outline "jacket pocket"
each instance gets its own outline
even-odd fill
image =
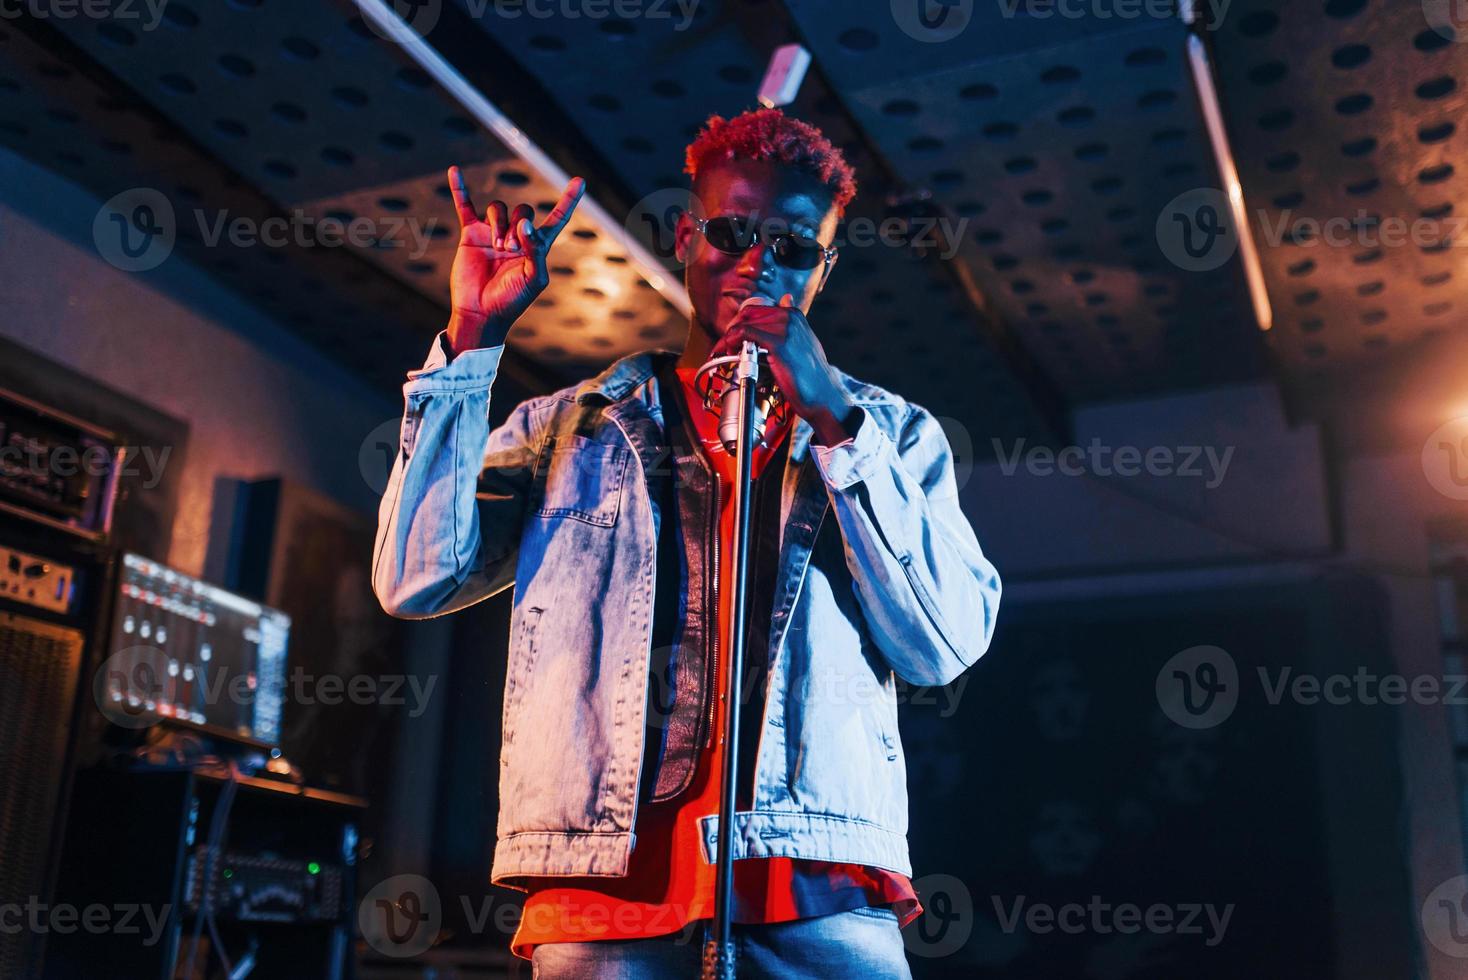
[[[617,522],[625,477],[631,453],[627,448],[597,442],[578,435],[571,435],[554,442],[540,461],[537,483],[544,481],[536,515],[545,518],[569,518],[597,526],[610,527]]]

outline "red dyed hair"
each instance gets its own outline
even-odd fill
[[[685,171],[695,183],[700,172],[722,160],[740,159],[779,162],[813,176],[830,190],[838,216],[855,196],[857,188],[854,171],[840,150],[813,125],[786,115],[778,108],[760,108],[726,119],[716,114],[709,117],[700,133],[686,149]]]

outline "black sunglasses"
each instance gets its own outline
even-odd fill
[[[755,220],[726,216],[704,219],[690,215],[695,226],[713,248],[726,254],[740,255],[763,240],[767,240],[771,246],[776,262],[784,267],[807,272],[823,263],[828,267],[838,251],[833,247],[823,246],[816,240],[789,233],[760,234]]]

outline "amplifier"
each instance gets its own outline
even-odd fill
[[[127,452],[113,433],[0,387],[0,513],[7,513],[98,541],[110,531],[120,472]]]
[[[75,572],[70,566],[0,544],[0,596],[11,601],[60,614],[69,613],[76,577]]]
[[[315,923],[332,922],[341,918],[343,902],[343,867],[338,864],[283,858],[271,855],[223,852],[211,870],[208,892],[209,906],[216,918],[240,922],[270,922]],[[200,845],[189,857],[184,902],[190,912],[197,912],[203,897],[208,848]]]

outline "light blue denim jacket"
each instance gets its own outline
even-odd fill
[[[491,433],[486,415],[503,346],[465,352],[449,362],[441,333],[422,369],[409,372],[399,450],[381,505],[374,557],[374,590],[387,613],[408,619],[448,614],[515,585],[503,718],[498,835],[492,879],[513,886],[529,875],[621,876],[626,873],[634,838],[645,728],[658,516],[648,491],[645,468],[663,420],[648,352],[623,357],[594,379],[522,403]],[[812,427],[797,418],[781,488],[782,529],[776,580],[751,585],[773,591],[768,684],[763,714],[747,713],[743,723],[760,725],[752,811],[738,815],[734,858],[779,856],[874,866],[908,875],[906,770],[899,742],[896,677],[917,685],[946,685],[984,653],[990,643],[1002,587],[959,506],[951,451],[940,425],[926,410],[884,390],[839,374],[865,415],[853,438],[833,447],[811,446]],[[713,860],[718,817],[703,820],[705,859]]]

